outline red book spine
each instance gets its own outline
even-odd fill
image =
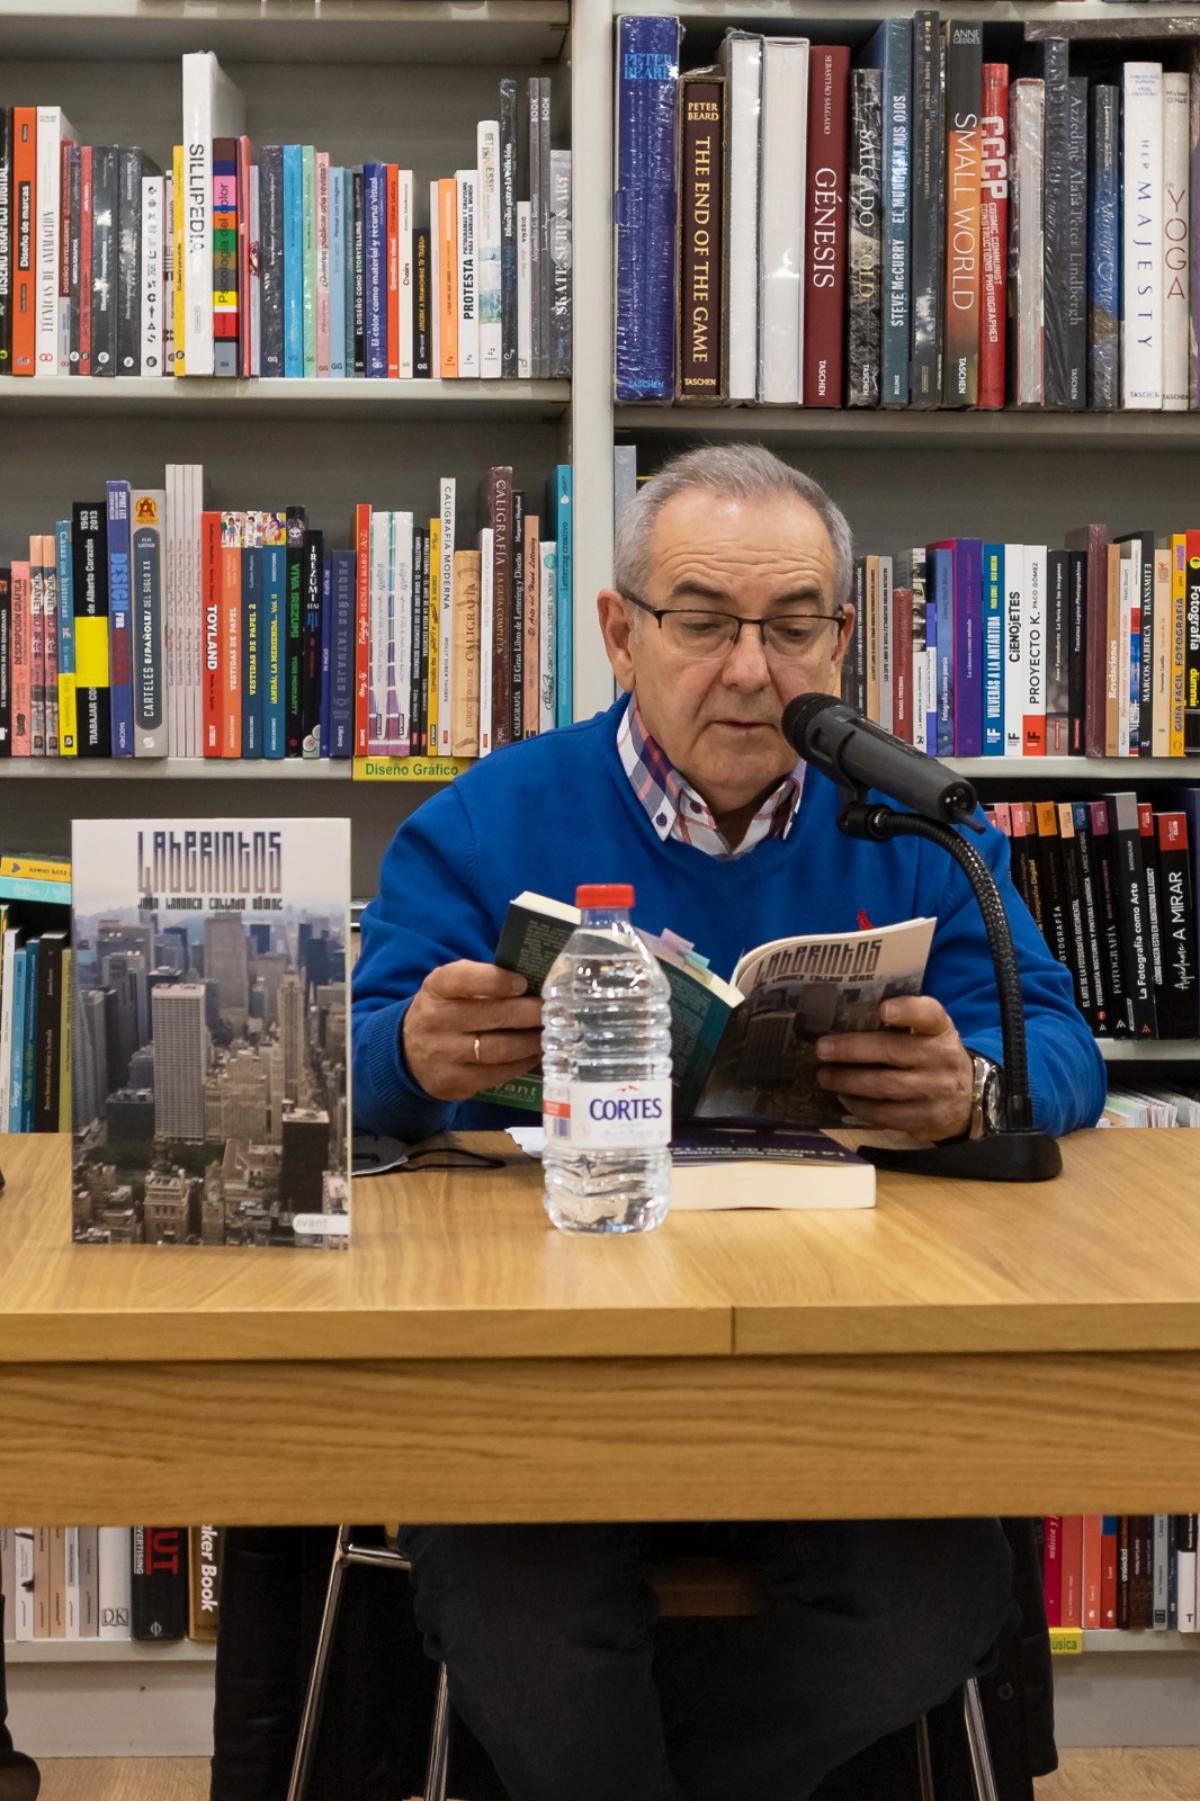
[[[92,283],[93,179],[93,147],[85,145],[80,149],[80,278],[79,282],[80,312],[78,331],[79,359],[74,368],[79,375],[90,376],[92,372],[92,310],[91,305]]]
[[[204,511],[201,520],[201,580],[203,635],[203,755],[208,759],[222,756],[221,568],[222,566],[221,513]]]
[[[360,757],[368,755],[369,735],[370,667],[369,663],[370,637],[371,552],[370,545],[372,508],[360,502],[355,510],[356,581],[355,598],[355,755]]]
[[[1118,1545],[1115,1516],[1102,1516],[1101,1549],[1100,1626],[1106,1629],[1115,1629],[1117,1625],[1117,1561]]]
[[[1062,1516],[1045,1516],[1044,1521],[1043,1571],[1044,1597],[1048,1626],[1059,1626],[1062,1622]]]
[[[13,110],[12,133],[12,206],[10,231],[12,235],[11,282],[12,288],[11,325],[12,374],[32,377],[35,370],[36,329],[35,284],[36,260],[36,204],[37,108],[17,106]]]
[[[982,408],[999,409],[1005,405],[1005,365],[1008,217],[1008,68],[1006,64],[984,63],[981,132],[981,235],[982,277],[978,405]]]
[[[398,380],[400,369],[399,332],[400,285],[399,280],[399,200],[398,165],[389,163],[387,167],[386,192],[386,273],[387,377]]]
[[[913,706],[912,695],[913,673],[912,623],[913,611],[913,593],[909,588],[894,588],[892,596],[892,640],[893,718],[892,727],[894,734],[910,745],[913,741]]]
[[[806,252],[803,402],[808,407],[839,407],[843,400],[843,359],[845,335],[847,127],[850,50],[842,46],[813,46],[810,53],[810,82],[807,161]]]
[[[1082,1627],[1082,1582],[1083,1528],[1082,1515],[1063,1516],[1062,1525],[1062,1555],[1061,1624],[1065,1627]]]
[[[1083,1520],[1082,1595],[1082,1624],[1085,1629],[1098,1629],[1102,1624],[1102,1590],[1104,1559],[1104,1551],[1102,1529],[1103,1523],[1101,1515],[1086,1515]]]

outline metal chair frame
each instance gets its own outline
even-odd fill
[[[303,1706],[287,1801],[305,1801],[317,1736],[331,1650],[339,1612],[346,1569],[354,1564],[408,1573],[412,1566],[397,1546],[394,1535],[386,1531],[384,1546],[354,1544],[351,1527],[339,1528],[315,1655]],[[975,1801],[1000,1801],[977,1681],[970,1677],[963,1687],[963,1714]],[[446,1801],[451,1717],[446,1664],[439,1665],[423,1795],[417,1801]],[[923,1717],[915,1724],[921,1801],[936,1801],[927,1720]]]

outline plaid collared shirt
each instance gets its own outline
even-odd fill
[[[661,842],[673,837],[716,857],[740,857],[768,837],[786,838],[793,824],[802,793],[804,766],[803,761],[766,797],[752,819],[741,842],[732,848],[718,826],[709,806],[675,768],[645,728],[636,699],[632,696],[621,721],[616,740],[623,767]]]

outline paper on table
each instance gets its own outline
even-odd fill
[[[542,1158],[544,1139],[544,1127],[507,1127],[508,1134],[527,1155],[538,1159]]]

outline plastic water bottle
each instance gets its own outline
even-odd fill
[[[580,886],[575,897],[583,919],[550,970],[543,987],[542,1039],[545,1206],[556,1226],[572,1232],[623,1233],[650,1230],[665,1219],[670,1198],[671,1072],[670,990],[665,975],[629,922],[635,894],[629,885]]]

